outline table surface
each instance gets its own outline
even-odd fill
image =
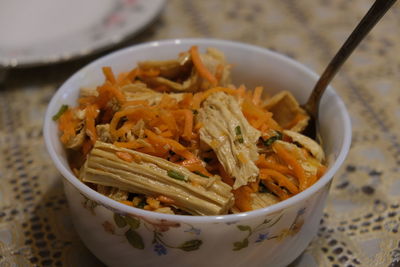
[[[301,257],[292,266],[399,266],[400,262],[400,123],[400,68],[400,5],[396,4],[359,47],[334,80],[333,85],[344,100],[351,115],[353,130],[352,146],[348,157],[334,180],[318,234]],[[9,71],[0,91],[0,266],[103,266],[100,262],[85,248],[72,226],[61,182],[61,176],[52,164],[44,146],[42,131],[43,118],[48,102],[61,83],[76,70],[100,55],[99,54],[71,62],[45,67]],[[321,73],[324,67],[372,3],[372,0],[330,0],[210,1],[170,0],[157,20],[141,34],[118,46],[122,47],[150,40],[187,37],[208,37],[235,40],[265,47],[287,55]]]

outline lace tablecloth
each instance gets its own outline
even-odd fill
[[[398,122],[400,118],[400,5],[396,4],[362,44],[332,83],[349,108],[353,125],[353,140],[350,154],[334,181],[318,234],[303,255],[294,262],[292,266],[400,266],[400,126]],[[62,188],[60,175],[50,161],[44,146],[42,131],[43,116],[49,99],[63,81],[76,70],[99,55],[72,62],[46,67],[9,71],[0,92],[0,266],[103,266],[100,262],[86,249],[73,229]],[[166,5],[160,17],[142,33],[121,46],[152,40],[185,37],[209,37],[234,40],[266,47],[292,57],[320,73],[324,67],[371,4],[372,0],[331,0],[210,1],[170,0]]]

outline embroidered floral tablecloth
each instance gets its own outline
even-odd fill
[[[305,252],[291,265],[296,266],[400,266],[400,123],[400,5],[396,4],[351,57],[333,83],[349,109],[353,125],[353,139],[350,154],[334,181],[318,234]],[[44,146],[42,131],[43,116],[49,99],[63,81],[76,70],[99,55],[54,66],[9,71],[0,86],[0,266],[103,266],[85,247],[73,229],[61,183],[61,177],[50,161]],[[320,73],[324,67],[371,4],[373,0],[272,0],[268,1],[256,0],[206,1],[172,0],[167,2],[162,14],[154,23],[138,36],[120,45],[120,47],[151,40],[186,37],[212,37],[239,41],[266,47],[292,57]]]

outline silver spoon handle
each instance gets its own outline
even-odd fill
[[[376,0],[375,2],[354,30],[328,65],[316,84],[305,106],[308,112],[317,116],[320,99],[328,85],[334,77],[337,72],[358,45],[376,24],[397,0]]]

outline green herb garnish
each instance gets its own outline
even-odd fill
[[[208,178],[210,177],[204,174],[199,171],[194,171],[194,173],[200,176],[207,178]]]
[[[185,176],[181,173],[173,170],[168,170],[168,172],[167,173],[169,177],[179,180],[183,180],[183,181],[185,180]]]
[[[263,142],[265,146],[269,146],[273,144],[274,142],[278,140],[282,140],[282,136],[283,137],[281,133],[279,132],[277,132],[277,135],[271,137],[266,140],[263,141]]]
[[[242,134],[241,129],[241,127],[240,126],[236,126],[235,129],[236,136],[237,135],[241,135]]]
[[[237,139],[239,143],[243,143],[244,141],[241,130],[241,127],[240,126],[236,126],[235,129],[235,134],[236,132]]]
[[[57,121],[61,116],[64,112],[68,110],[68,105],[62,105],[59,110],[52,118],[54,121]]]

